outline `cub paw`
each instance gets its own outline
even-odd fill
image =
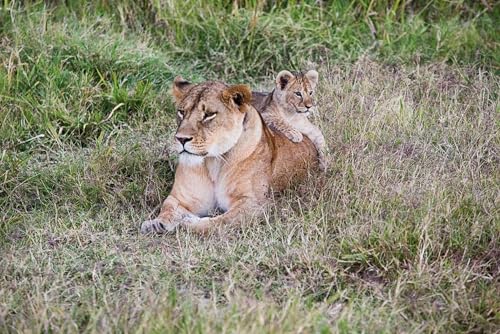
[[[168,224],[163,221],[159,219],[155,219],[151,220],[148,220],[143,222],[140,230],[142,235],[143,234],[147,234],[154,233],[161,234],[166,233],[173,232],[177,226],[177,224]]]
[[[289,139],[293,142],[297,143],[302,141],[303,139],[303,134],[296,130],[291,130],[286,133],[287,138]]]

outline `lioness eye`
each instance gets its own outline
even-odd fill
[[[206,112],[204,115],[203,120],[206,121],[210,120],[214,118],[215,118],[215,117],[217,113],[215,112]]]
[[[177,114],[182,120],[184,116],[184,111],[182,110],[177,110]]]
[[[313,95],[313,91],[310,91],[309,94],[310,95],[312,96]]]
[[[303,97],[302,96],[301,92],[297,92],[299,91],[295,92],[295,95],[299,97]]]

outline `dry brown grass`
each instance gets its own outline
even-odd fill
[[[319,96],[320,114],[317,118],[331,149],[329,172],[276,199],[265,218],[239,228],[228,228],[204,238],[181,230],[174,235],[152,238],[138,235],[139,224],[167,194],[172,180],[171,161],[161,154],[166,139],[173,130],[169,116],[118,130],[113,136],[82,149],[66,144],[17,166],[17,185],[8,189],[10,198],[3,210],[7,223],[2,237],[0,267],[0,329],[7,332],[77,331],[94,332],[325,332],[493,332],[499,329],[499,190],[498,77],[476,68],[458,68],[439,64],[405,68],[384,66],[365,58],[350,66],[322,66]]]

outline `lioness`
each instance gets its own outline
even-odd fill
[[[235,223],[240,222],[245,215],[259,213],[266,202],[270,190],[281,191],[294,181],[304,179],[310,169],[318,166],[317,152],[312,142],[307,138],[300,143],[294,144],[283,135],[268,128],[255,108],[251,105],[252,95],[248,87],[244,85],[229,86],[220,82],[207,82],[195,85],[177,76],[173,85],[173,93],[177,109],[178,127],[175,136],[175,149],[179,154],[179,163],[176,170],[174,185],[170,194],[164,202],[159,215],[156,219],[142,222],[141,233],[171,231],[180,224],[197,231],[205,231],[213,226],[228,222]],[[225,212],[215,217],[206,217],[215,208]]]
[[[304,73],[299,73],[293,74],[288,71],[284,70],[279,72],[275,80],[275,87],[273,91],[269,93],[265,93],[253,92],[253,99],[252,103],[261,114],[264,120],[268,126],[282,133],[288,138],[294,142],[301,142],[304,134],[311,139],[319,153],[320,165],[322,170],[326,170],[325,151],[326,145],[324,137],[319,128],[310,122],[308,118],[311,112],[315,110],[315,105],[313,96],[318,82],[318,72],[314,70],[310,70]]]

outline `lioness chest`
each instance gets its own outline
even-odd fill
[[[230,178],[228,174],[221,168],[221,162],[217,161],[211,161],[207,163],[208,175],[213,184],[213,192],[215,207],[211,209],[219,209],[225,212],[231,207],[231,192],[232,188],[230,185]]]

